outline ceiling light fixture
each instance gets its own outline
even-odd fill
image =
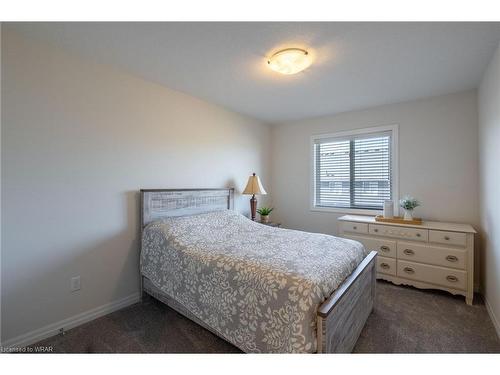
[[[302,49],[296,48],[289,48],[278,51],[269,58],[268,63],[269,67],[273,70],[282,74],[288,75],[295,74],[305,69],[311,65],[312,61],[311,57],[307,51]]]

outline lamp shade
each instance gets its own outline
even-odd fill
[[[247,184],[242,194],[251,195],[258,194],[263,195],[267,194],[261,183],[261,182],[258,176],[257,177],[255,173],[253,173],[253,175],[249,177]]]

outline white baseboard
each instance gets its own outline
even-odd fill
[[[16,347],[23,347],[37,342],[60,333],[60,329],[68,330],[75,327],[123,308],[138,302],[140,301],[140,293],[137,292],[119,300],[114,301],[71,317],[18,336],[7,340],[1,346],[9,348]]]
[[[484,300],[487,311],[494,326],[497,334],[500,339],[500,322],[497,318],[491,306],[485,296],[483,295]]]

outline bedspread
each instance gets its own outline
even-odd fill
[[[158,288],[181,304],[193,314],[227,340],[246,352],[316,352],[316,314],[318,307],[352,272],[366,256],[366,251],[359,242],[328,235],[269,227],[252,221],[238,213],[228,210],[175,218],[167,218],[149,224],[143,231],[141,258],[141,272]]]

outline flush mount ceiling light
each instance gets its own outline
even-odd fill
[[[288,75],[295,74],[305,69],[311,65],[312,61],[311,57],[307,51],[302,49],[296,48],[287,48],[289,49],[284,49],[277,52],[270,57],[268,61],[268,64],[271,69],[282,74]]]

